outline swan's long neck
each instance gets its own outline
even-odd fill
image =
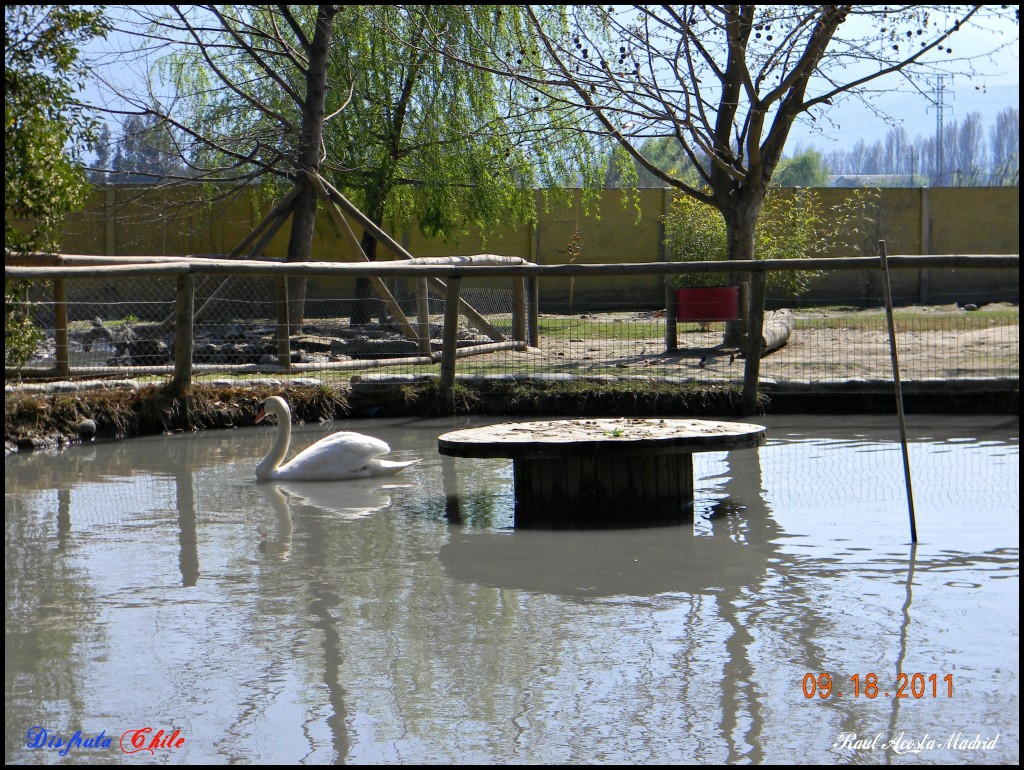
[[[290,434],[291,430],[290,415],[276,413],[278,420],[278,428],[273,446],[265,458],[259,464],[256,469],[256,478],[263,480],[274,478],[280,465],[286,456],[290,443]]]

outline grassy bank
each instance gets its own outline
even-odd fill
[[[261,402],[270,395],[282,395],[289,401],[295,421],[307,422],[368,416],[440,416],[444,405],[435,380],[376,389],[371,394],[355,395],[349,390],[330,387],[245,387],[233,388],[193,387],[187,395],[177,397],[163,387],[56,394],[8,394],[5,399],[5,443],[29,449],[78,441],[83,420],[95,422],[97,438],[113,439],[172,432],[252,425]],[[697,387],[653,384],[642,388],[611,383],[575,382],[510,382],[471,386],[457,384],[455,396],[456,414],[508,416],[533,415],[558,415],[603,416],[669,414],[701,416],[739,415],[742,411],[741,393],[730,387]]]
[[[14,393],[5,396],[5,443],[8,451],[58,446],[79,441],[82,421],[93,420],[98,439],[117,439],[166,433],[252,425],[261,402],[270,395],[283,395],[289,402],[296,422],[384,417],[430,417],[444,414],[444,402],[435,378],[416,382],[363,388],[255,385],[232,387],[194,386],[186,396],[175,396],[164,386],[149,386],[134,390],[101,390],[46,395]],[[561,381],[528,380],[456,383],[455,414],[503,417],[540,416],[650,416],[741,417],[746,415],[741,393],[736,386],[648,382],[643,384],[578,379]],[[770,391],[760,394],[757,413],[827,413],[842,414],[891,413],[896,409],[892,388],[886,385],[868,392],[823,389],[821,393]],[[966,391],[951,387],[904,394],[907,412],[1019,414],[1019,392],[1014,388]]]

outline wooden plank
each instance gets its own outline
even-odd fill
[[[457,276],[594,277],[634,275],[670,275],[685,272],[690,268],[684,263],[576,264],[554,265],[456,265],[450,266],[410,264],[406,261],[363,263],[312,262],[302,263],[220,259],[213,256],[169,257],[106,257],[61,254],[62,266],[54,267],[19,266],[39,263],[9,252],[5,267],[5,278],[13,280],[24,278],[44,279],[84,277],[135,276],[158,274],[175,275],[181,272],[268,275],[283,273],[291,275],[324,276]],[[889,258],[889,269],[954,268],[977,269],[1019,269],[1019,255],[921,255]],[[877,270],[877,259],[872,257],[842,257],[798,260],[737,261],[733,267],[755,273],[802,270]],[[692,265],[716,265],[705,262]]]

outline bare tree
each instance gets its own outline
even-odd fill
[[[754,227],[770,183],[796,119],[827,121],[827,108],[842,99],[861,98],[871,105],[871,93],[936,71],[970,64],[969,60],[950,61],[955,33],[991,13],[1016,14],[1015,9],[974,6],[596,6],[527,6],[539,50],[514,63],[496,51],[490,65],[514,81],[549,95],[552,87],[584,113],[581,128],[612,142],[663,183],[717,208],[726,222],[729,259],[754,259]],[[644,152],[646,139],[671,136],[697,171],[697,184],[661,166]],[[560,34],[549,34],[551,16],[564,16]]]
[[[1010,108],[1000,112],[996,117],[995,123],[990,130],[989,146],[991,155],[990,162],[991,173],[990,184],[997,185],[1019,185],[1019,147],[1020,141],[1019,110]]]
[[[946,155],[952,160],[953,176],[951,183],[956,186],[975,186],[982,183],[983,175],[982,167],[987,153],[981,114],[977,112],[972,112],[956,125],[956,142],[952,155]]]
[[[998,114],[986,140],[980,112],[969,113],[963,120],[946,123],[943,127],[945,172],[943,183],[961,186],[1016,184],[1019,178],[1019,112],[1011,107]],[[868,145],[859,140],[848,150],[834,150],[827,155],[828,167],[838,174],[863,174],[880,173],[906,178],[913,187],[919,177],[931,178],[934,185],[939,185],[934,135],[919,136],[912,143],[901,126],[889,130],[884,144]],[[879,152],[882,164],[877,169]]]
[[[907,173],[906,169],[909,163],[909,153],[911,149],[905,128],[899,127],[894,127],[887,132],[885,144],[885,156],[883,173],[894,175],[901,175]]]
[[[919,156],[920,166],[919,175],[929,180],[934,180],[936,173],[937,165],[935,136],[930,136],[920,140],[917,144],[920,152]]]

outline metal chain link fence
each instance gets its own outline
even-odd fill
[[[206,275],[195,280],[193,380],[200,383],[241,383],[256,378],[340,385],[371,372],[390,375],[437,375],[445,301],[433,291],[425,304],[418,301],[414,278],[388,278],[385,282],[415,331],[412,337],[380,300],[355,297],[351,280],[309,279],[302,326],[291,331],[286,367],[279,346],[278,279],[244,275]],[[473,354],[494,343],[494,331],[508,340],[515,336],[513,289],[469,277],[463,280],[462,296],[492,327],[490,335],[460,318],[458,372],[460,376],[597,377],[642,385],[652,380],[694,383],[743,382],[741,351],[722,344],[724,323],[678,323],[676,349],[666,346],[666,312],[662,309],[643,309],[627,303],[597,312],[539,313],[535,345]],[[62,379],[125,378],[154,384],[169,380],[174,364],[176,283],[174,277],[66,278],[69,375]],[[897,307],[895,314],[902,380],[906,381],[1018,379],[1019,373],[1019,310],[1016,304],[998,302],[968,309],[939,300],[937,305]],[[885,310],[842,298],[836,304],[793,310],[793,331],[787,343],[762,359],[760,381],[815,384],[824,381],[886,380],[892,377]],[[8,386],[55,368],[55,305],[52,284],[38,282],[22,308],[44,334],[31,359],[7,379]],[[359,307],[371,318],[365,323],[350,323]],[[429,327],[429,349],[422,334]]]

